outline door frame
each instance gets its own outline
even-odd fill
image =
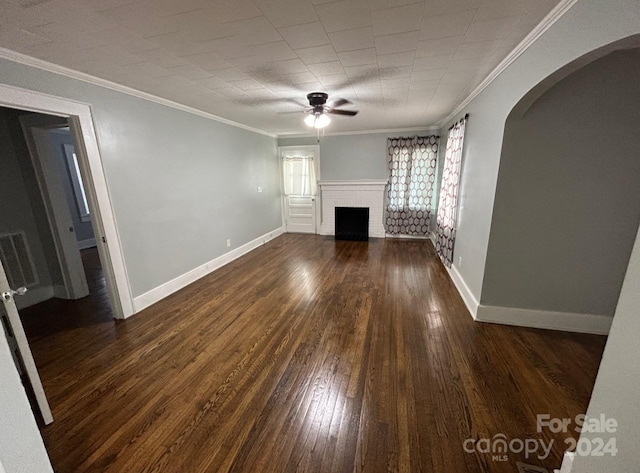
[[[0,106],[58,116],[66,118],[76,145],[76,153],[80,170],[92,216],[92,223],[114,318],[123,319],[133,315],[134,311],[132,296],[122,248],[121,240],[104,171],[90,105],[88,104],[16,87],[0,84]]]
[[[286,230],[286,197],[284,193],[283,164],[284,153],[288,151],[314,151],[314,164],[316,175],[316,187],[317,191],[315,198],[315,220],[316,224],[315,233],[319,235],[319,230],[321,226],[322,203],[319,183],[321,179],[320,145],[302,145],[298,146],[278,146],[278,159],[280,180],[281,200],[281,217],[282,227]]]
[[[73,227],[73,222],[62,183],[52,162],[54,158],[53,151],[48,136],[44,143],[33,129],[46,130],[48,135],[49,130],[69,126],[67,119],[60,117],[48,115],[26,115],[19,118],[25,138],[46,212],[65,288],[54,287],[54,297],[69,299],[77,299],[87,296],[89,292],[87,281],[75,234],[70,231]]]

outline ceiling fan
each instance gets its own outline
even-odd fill
[[[328,94],[324,92],[312,92],[306,95],[309,102],[309,107],[303,111],[308,114],[304,121],[307,125],[318,129],[323,128],[329,124],[331,120],[327,115],[330,114],[348,116],[354,116],[358,114],[358,111],[344,110],[337,107],[353,103],[345,99],[337,99],[327,106]]]

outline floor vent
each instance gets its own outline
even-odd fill
[[[5,270],[11,288],[28,287],[38,284],[38,279],[34,264],[25,234],[24,232],[0,234],[0,260]]]

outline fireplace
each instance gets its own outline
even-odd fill
[[[369,221],[368,236],[374,238],[385,238],[386,234],[383,222],[385,195],[387,180],[353,180],[349,181],[319,181],[321,215],[319,231],[321,235],[335,235],[335,207],[356,207],[369,208]]]
[[[369,207],[335,207],[335,240],[368,241],[369,235]]]

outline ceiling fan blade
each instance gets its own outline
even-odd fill
[[[358,111],[341,110],[331,109],[333,110],[328,110],[326,113],[337,115],[354,116],[358,114]]]
[[[335,108],[340,107],[344,105],[351,104],[352,102],[346,99],[342,98],[338,98],[331,102],[330,106],[331,108]]]
[[[302,107],[306,109],[309,108],[309,104],[308,103],[304,103],[298,100],[294,99],[285,99],[285,101],[291,104],[296,105]]]
[[[334,90],[338,91],[348,87],[376,83],[379,79],[395,77],[401,68],[397,67],[386,67],[370,66],[364,70],[352,75],[350,75],[348,79],[332,86]]]
[[[243,105],[255,106],[289,104],[297,106],[303,108],[307,108],[310,106],[297,100],[289,98],[277,98],[246,97],[242,98],[238,98],[235,102]]]
[[[292,114],[308,113],[313,109],[308,108],[300,110],[292,111],[290,111],[278,112],[279,115]]]

